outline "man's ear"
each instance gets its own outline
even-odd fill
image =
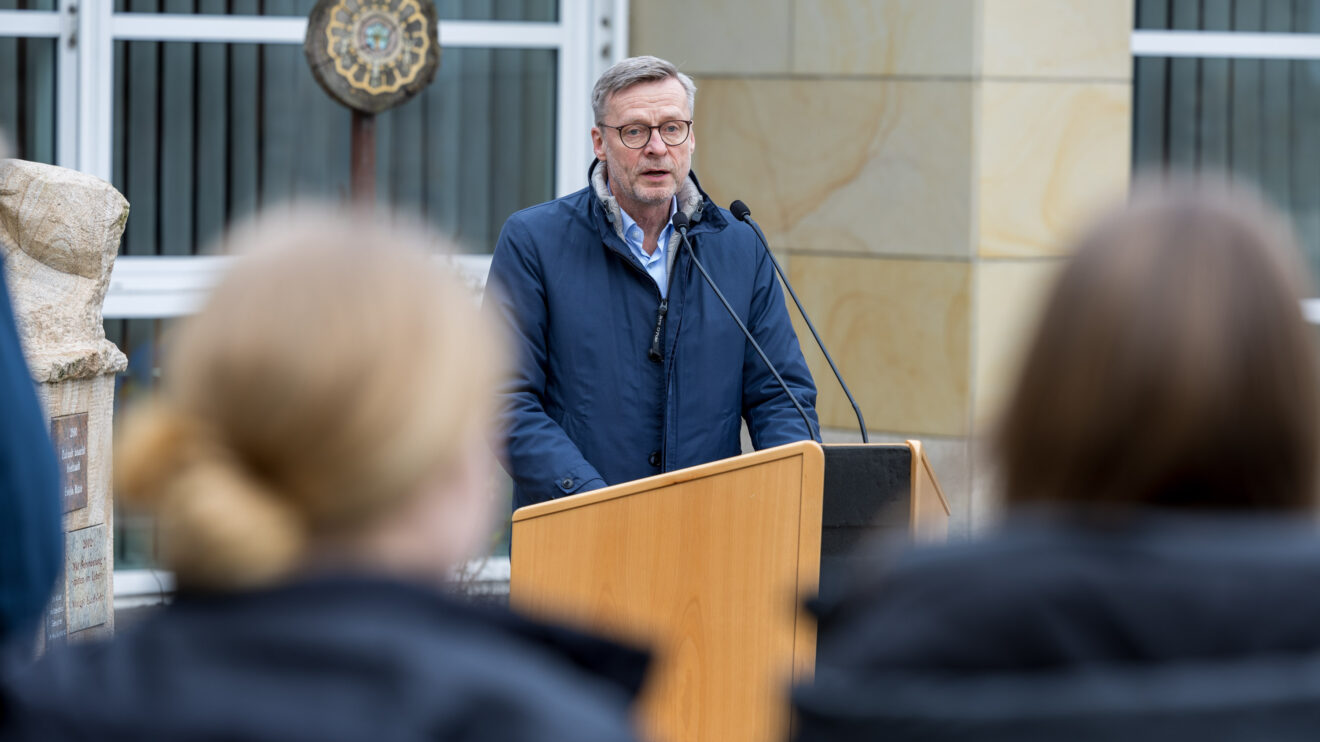
[[[603,162],[607,160],[606,156],[603,135],[599,127],[592,127],[591,132],[593,146],[593,150],[597,159]]]

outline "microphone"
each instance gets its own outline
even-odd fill
[[[677,211],[672,218],[672,223],[691,259],[705,280],[761,359],[790,400],[802,418],[809,436],[815,442],[822,442],[818,434],[813,432],[811,421],[805,410],[768,357],[722,293],[695,254],[687,236],[691,220],[681,211]]]
[[[832,358],[780,265],[769,248],[768,243],[758,224],[751,218],[750,209],[740,200],[734,200],[728,209],[738,220],[747,223],[753,229],[779,277],[788,291],[816,342],[823,353],[842,389],[853,408],[858,421],[863,443],[869,443],[867,429],[859,406],[843,379],[835,362]]]

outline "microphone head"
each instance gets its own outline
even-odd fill
[[[690,223],[689,217],[682,211],[677,211],[673,216],[671,222],[676,229],[681,232],[685,232],[688,230]]]
[[[750,216],[750,209],[740,200],[734,200],[729,207],[730,212],[740,221],[747,221]]]

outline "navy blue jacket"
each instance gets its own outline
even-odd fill
[[[43,610],[63,562],[63,536],[58,471],[48,431],[21,348],[6,287],[2,260],[0,260],[0,643],[29,634]]]
[[[507,440],[506,466],[513,476],[516,507],[741,454],[739,421],[745,418],[753,445],[759,449],[813,437],[815,388],[794,333],[773,268],[750,227],[738,222],[701,192],[694,175],[689,178],[700,198],[689,234],[693,250],[811,416],[812,433],[682,249],[675,245],[667,300],[615,230],[616,217],[592,187],[516,213],[505,223],[492,261],[486,302],[509,330],[517,351],[516,371],[504,389],[502,421]],[[664,312],[657,357],[650,352],[662,307]]]
[[[1314,526],[1248,515],[1144,514],[1131,520],[1066,518],[1036,513],[1012,518],[1006,527],[979,542],[914,550],[820,611],[815,682],[797,690],[798,742],[859,742],[863,740],[1223,740],[1314,740],[1320,733],[1320,538]]]
[[[0,739],[57,742],[61,740],[209,740],[256,741],[527,742],[534,740],[579,740],[583,742],[634,742],[629,707],[645,675],[645,655],[588,637],[521,620],[504,611],[478,609],[416,585],[370,577],[334,577],[245,593],[181,596],[172,604],[120,631],[113,640],[58,647],[32,667],[9,673],[0,686]]]

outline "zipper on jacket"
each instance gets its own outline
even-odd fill
[[[657,320],[650,350],[647,355],[653,362],[661,362],[663,358],[662,348],[663,340],[663,325],[668,311],[668,302],[667,295],[662,298],[657,310]],[[678,254],[670,265],[667,278],[669,289],[668,293],[672,293],[674,282],[674,277],[678,264]]]
[[[654,362],[661,362],[663,359],[662,350],[663,332],[664,324],[668,309],[668,302],[667,297],[661,299],[657,309],[656,323],[650,348],[648,352],[649,359]]]

